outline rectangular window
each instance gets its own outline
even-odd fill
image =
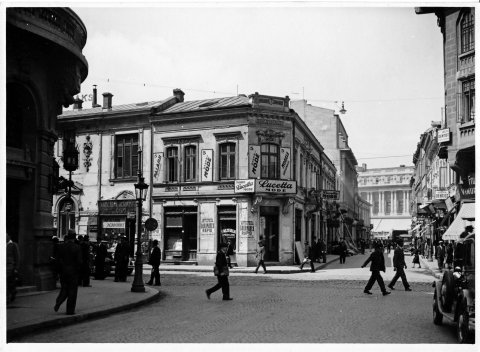
[[[196,147],[194,146],[188,146],[186,147],[185,148],[185,181],[195,181],[196,179]]]
[[[473,78],[462,83],[462,114],[461,123],[472,121],[475,119],[475,81]]]
[[[279,179],[279,149],[277,145],[273,144],[261,144],[261,177],[268,179]]]
[[[115,153],[116,157],[115,172],[116,178],[130,178],[136,176],[138,168],[138,134],[131,134],[127,135],[116,135],[116,142]]]
[[[166,168],[167,182],[178,182],[178,148],[176,147],[169,147],[171,148],[167,148],[166,157]]]
[[[474,50],[474,42],[475,44],[474,35],[475,31],[474,26],[474,14],[470,13],[465,16],[461,22],[461,54],[469,51]]]
[[[236,147],[235,143],[225,143],[220,145],[220,180],[231,179],[235,179],[235,152]]]

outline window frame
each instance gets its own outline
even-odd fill
[[[179,147],[177,146],[168,146],[165,150],[165,182],[170,183],[177,183],[180,181],[179,178]],[[173,164],[174,170],[174,176],[171,180],[171,168]],[[176,154],[172,156],[168,154],[171,150],[176,152]]]
[[[131,179],[136,177],[138,172],[138,154],[140,139],[138,133],[129,133],[127,134],[116,134],[114,137],[114,175],[115,179],[120,180],[127,179]],[[126,160],[125,152],[128,146],[130,150],[128,160],[129,165],[128,167],[130,174],[125,177],[126,165]],[[122,166],[119,166],[119,161],[120,157],[121,159]],[[136,147],[136,153],[133,152],[135,145]],[[121,149],[119,147],[121,141]],[[120,170],[122,171],[120,175]]]
[[[237,150],[237,143],[230,141],[224,141],[218,144],[218,153],[219,157],[218,168],[218,180],[222,181],[223,180],[232,180],[236,179],[236,166],[237,160],[236,156]],[[226,175],[224,176],[222,175],[223,167],[223,157],[226,156],[226,162],[227,164],[225,168]],[[226,152],[222,152],[222,147],[231,147]],[[233,146],[233,151],[231,150]],[[233,161],[231,160],[233,156]]]
[[[280,145],[273,143],[261,143],[260,147],[261,170],[260,175],[262,179],[271,179],[276,180],[280,179],[280,166],[279,162],[280,154]],[[272,160],[275,160],[276,167],[271,167]],[[270,149],[272,147],[276,148],[276,152],[271,152]],[[268,149],[265,153],[263,149],[266,146],[268,146]],[[265,165],[264,160],[267,156],[267,165]],[[264,170],[268,170],[265,176]]]
[[[462,123],[464,123],[475,120],[475,78],[471,78],[466,80],[461,83],[461,89],[462,105],[461,109],[462,113]]]
[[[197,164],[198,166],[197,159],[198,159],[197,152],[197,146],[192,144],[184,145],[183,151],[184,161],[183,170],[184,182],[195,182],[197,179]],[[187,155],[187,151],[189,151],[193,149],[193,153]]]
[[[467,12],[463,17],[460,22],[460,53],[463,54],[475,50],[475,25],[474,14],[471,12]]]

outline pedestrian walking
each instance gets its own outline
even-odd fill
[[[100,240],[100,237],[97,241],[96,252],[94,261],[95,267],[95,272],[94,276],[96,280],[104,280],[106,276],[105,267],[105,261],[107,257],[108,253],[107,248],[105,243]]]
[[[438,245],[436,249],[436,254],[438,266],[439,271],[442,271],[444,266],[445,252],[445,247],[444,249],[443,241],[439,241]]]
[[[371,295],[370,289],[372,288],[375,281],[377,281],[382,293],[384,296],[392,293],[386,290],[384,282],[380,272],[382,271],[385,272],[385,263],[383,251],[383,247],[381,244],[377,244],[374,251],[365,262],[361,267],[363,268],[367,266],[371,262],[370,268],[371,276],[364,290],[364,293]]]
[[[207,298],[210,299],[211,294],[221,288],[223,296],[223,300],[230,300],[234,299],[230,297],[230,291],[228,278],[229,274],[228,262],[226,257],[227,245],[226,243],[220,243],[219,247],[220,247],[217,253],[216,258],[214,269],[214,273],[217,278],[218,282],[216,285],[210,288],[205,291]]]
[[[227,249],[226,253],[228,265],[228,266],[231,270],[233,267],[231,263],[231,255],[232,257],[234,253],[232,244],[231,243],[230,239],[228,240],[227,241]]]
[[[15,300],[17,291],[16,286],[18,275],[20,255],[19,249],[17,243],[13,242],[9,234],[7,232],[6,245],[6,261],[7,297],[7,303],[13,302]]]
[[[90,282],[90,249],[89,236],[85,234],[79,242],[80,246],[82,255],[82,263],[80,275],[79,280],[79,285],[85,287],[91,287]]]
[[[115,277],[114,282],[126,282],[128,271],[129,247],[127,242],[127,238],[125,236],[121,236],[120,243],[116,246],[114,255],[115,265]]]
[[[345,264],[345,262],[347,254],[347,247],[346,243],[344,239],[341,240],[339,250],[340,260],[340,264]]]
[[[303,267],[307,261],[310,265],[312,274],[315,270],[313,262],[313,248],[310,246],[308,241],[305,241],[304,244],[304,258],[300,266],[300,269],[303,270]]]
[[[453,268],[453,263],[454,253],[453,244],[450,242],[449,242],[446,248],[446,257],[445,262],[449,270]]]
[[[420,252],[418,248],[415,248],[412,262],[413,264],[413,268],[415,268],[415,264],[418,264],[419,266],[419,268],[421,268],[420,257]]]
[[[265,252],[265,248],[263,238],[263,236],[260,236],[260,240],[258,242],[258,247],[256,251],[256,258],[258,262],[255,270],[255,274],[259,273],[257,272],[261,265],[262,266],[265,275],[267,272],[266,267],[264,261]]]
[[[59,246],[58,257],[60,272],[61,289],[56,299],[56,302],[54,307],[54,311],[57,312],[64,301],[67,299],[66,314],[71,315],[75,314],[75,310],[78,290],[78,283],[82,262],[82,253],[79,245],[75,243],[75,239],[76,233],[72,230],[70,230],[65,238],[65,243]]]
[[[320,251],[319,247],[320,243],[320,240],[317,241],[316,237],[313,237],[312,242],[312,246],[311,244],[312,250],[312,258],[313,262],[320,262]]]
[[[405,271],[403,270],[407,268],[404,257],[403,242],[399,241],[394,251],[393,261],[394,271],[396,272],[394,276],[388,286],[392,290],[394,290],[395,283],[397,282],[398,278],[401,278],[405,291],[412,291],[406,277]]]
[[[158,240],[154,240],[152,243],[153,247],[151,251],[150,257],[148,262],[152,267],[151,275],[150,279],[147,283],[148,285],[161,286],[159,269],[161,257],[161,251],[159,247],[158,246]]]

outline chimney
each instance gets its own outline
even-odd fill
[[[74,103],[73,108],[75,110],[82,110],[82,108],[83,100],[82,100],[77,97],[74,99]]]
[[[110,92],[106,92],[102,94],[103,96],[103,105],[102,109],[106,109],[111,110],[112,108],[112,100],[113,94],[109,93]]]
[[[100,107],[100,106],[97,102],[97,85],[93,85],[94,88],[93,89],[92,106],[92,108]]]
[[[173,93],[176,98],[178,102],[184,102],[184,97],[185,93],[180,89],[177,88],[173,90]]]

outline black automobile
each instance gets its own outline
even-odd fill
[[[462,246],[462,266],[456,266],[452,272],[451,270],[444,272],[442,279],[434,281],[433,285],[434,289],[433,304],[433,320],[434,324],[438,325],[442,324],[444,318],[456,324],[457,332],[457,338],[459,343],[474,343],[475,327],[475,235],[471,234],[457,244]]]

